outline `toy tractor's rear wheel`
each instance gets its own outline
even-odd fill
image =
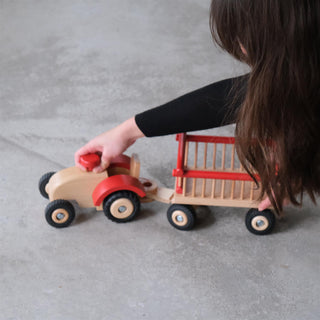
[[[48,193],[47,193],[45,188],[48,183],[50,179],[55,173],[56,172],[49,172],[45,174],[40,178],[38,186],[39,188],[39,190],[42,196],[47,199],[49,198]]]
[[[167,217],[170,224],[177,229],[182,230],[190,230],[193,228],[195,221],[195,216],[196,218],[195,212],[193,207],[188,205],[172,204],[169,208],[167,212]]]
[[[107,197],[104,201],[103,205],[103,209],[106,216],[111,220],[115,222],[128,222],[134,219],[134,218],[140,209],[140,202],[138,196],[134,192],[128,191],[119,191],[114,193],[113,193]]]
[[[268,209],[261,211],[257,209],[250,209],[246,215],[246,217],[245,221],[247,229],[252,233],[258,235],[265,235],[271,233],[272,230],[275,224],[275,217],[274,213],[270,210]]]
[[[69,201],[63,200],[54,200],[48,204],[45,210],[45,216],[48,223],[52,226],[58,228],[62,228],[67,227],[71,224],[75,217],[75,211],[73,206]]]

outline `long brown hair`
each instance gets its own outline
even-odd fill
[[[306,191],[315,203],[315,194],[320,192],[320,0],[314,0],[211,0],[210,24],[213,37],[216,43],[240,61],[246,62],[251,68],[245,99],[237,115],[236,128],[236,146],[240,161],[252,177],[255,170],[259,175],[261,189],[260,200],[266,193],[277,212],[282,211],[283,200],[287,197],[294,205],[301,205],[303,195]],[[240,45],[247,51],[243,54]]]

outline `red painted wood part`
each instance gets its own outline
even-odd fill
[[[176,136],[176,139],[179,143],[178,148],[177,163],[176,174],[180,176],[183,175],[184,171],[184,163],[185,151],[186,133],[181,133]]]
[[[186,141],[193,142],[213,143],[217,143],[234,144],[235,142],[235,138],[233,137],[215,136],[195,135],[188,135],[185,133],[181,133],[183,134],[177,134],[176,139],[176,140],[180,142],[182,140],[180,139],[185,139]]]
[[[115,167],[119,167],[124,168],[130,170],[130,163],[131,159],[130,157],[123,154],[112,159],[112,160],[109,167],[113,168]]]
[[[103,200],[109,195],[114,192],[119,191],[126,190],[134,192],[141,197],[145,197],[146,195],[145,191],[143,186],[137,178],[127,175],[115,175],[108,178],[99,183],[93,192],[92,196],[93,202],[95,206],[100,206]]]
[[[185,148],[186,142],[216,143],[227,144],[235,144],[235,138],[233,137],[212,136],[196,135],[188,135],[185,133],[177,134],[176,139],[179,142],[177,160],[177,168],[173,170],[172,174],[174,177],[185,178],[217,179],[226,180],[253,181],[249,174],[245,173],[226,172],[220,171],[189,170],[184,168]],[[176,193],[182,193],[182,188],[181,181],[177,181],[176,186]],[[260,182],[260,177],[257,175],[255,175],[256,180]]]
[[[92,154],[88,154],[80,156],[80,160],[79,161],[81,165],[85,167],[88,171],[92,171],[95,167],[99,166],[99,165],[101,161],[100,156],[94,153],[90,153]]]
[[[190,170],[186,170],[181,174],[176,170],[174,168],[173,172],[173,176],[177,177],[190,178],[214,179],[229,180],[249,181],[253,181],[249,174],[245,173],[224,172],[220,171],[212,171]],[[254,175],[258,182],[260,178],[258,175]]]

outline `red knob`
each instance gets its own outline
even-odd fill
[[[80,164],[85,167],[88,171],[92,171],[93,169],[94,168],[100,164],[101,160],[99,155],[95,154],[91,153],[93,154],[88,154],[80,156]]]

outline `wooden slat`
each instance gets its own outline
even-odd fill
[[[205,143],[204,150],[204,155],[203,168],[206,169],[207,165],[207,155],[208,143]]]
[[[202,188],[201,197],[204,198],[205,196],[206,183],[206,179],[203,179],[202,182]]]
[[[194,135],[189,135],[189,133],[186,137],[187,140],[191,142],[200,142],[217,143],[234,144],[235,142],[235,138],[233,137],[212,136]]]
[[[212,187],[211,198],[214,198],[215,196],[215,189],[216,181],[214,178],[212,181]]]
[[[183,178],[179,177],[177,177],[176,181],[176,185],[180,187],[178,188],[182,188],[182,184],[181,183]]]
[[[197,164],[198,152],[198,142],[195,143],[195,147],[194,162],[194,168],[197,168]]]
[[[185,156],[184,163],[184,167],[187,167],[188,165],[188,157],[189,147],[189,143],[190,142],[186,141],[185,150]]]
[[[233,199],[234,199],[234,192],[235,186],[235,182],[233,179],[231,187],[231,193],[230,198]]]
[[[226,144],[223,144],[222,157],[222,162],[221,169],[224,170],[225,168],[225,162],[226,148]]]
[[[241,187],[240,196],[240,200],[243,200],[244,194],[244,189],[245,181],[241,181]]]
[[[225,182],[227,181],[223,180],[222,180],[221,195],[221,199],[224,199],[225,187]]]
[[[234,166],[235,158],[234,160],[235,156],[235,145],[232,145],[232,149],[231,160],[231,170],[234,170]]]
[[[176,177],[198,178],[203,179],[203,178],[208,179],[214,179],[233,180],[237,180],[252,181],[252,179],[247,173],[243,172],[232,172],[225,170],[213,171],[205,170],[207,171],[199,170],[191,170],[187,169],[182,173],[174,169],[171,174]],[[260,178],[258,175],[254,175],[258,182],[259,180],[260,182]]]
[[[253,200],[253,196],[254,186],[254,182],[251,182],[250,198],[250,200]]]
[[[194,179],[193,177],[192,186],[192,194],[191,192],[193,198],[194,196],[195,198],[196,181],[195,177]]]
[[[199,197],[198,198],[190,197],[184,197],[180,194],[175,194],[173,200],[172,198],[172,203],[186,204],[197,205],[220,206],[231,207],[256,208],[257,208],[260,203],[256,201],[242,200],[236,200],[230,201],[230,199],[223,199],[217,198],[213,199],[207,198],[204,199]]]
[[[217,169],[216,168],[216,151],[217,147],[216,143],[214,143],[213,148],[213,170]]]

